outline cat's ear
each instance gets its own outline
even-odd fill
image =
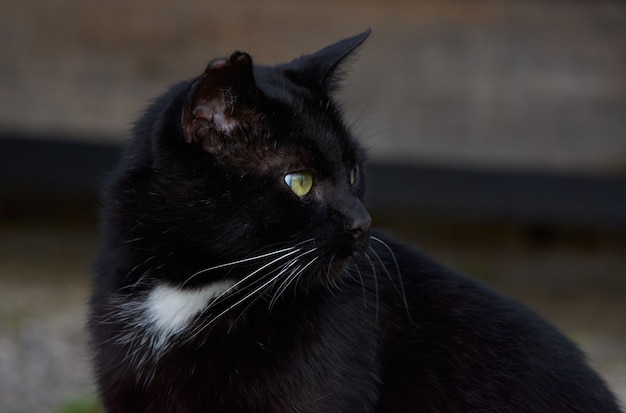
[[[364,32],[357,35],[340,41],[312,54],[299,57],[286,65],[287,70],[294,72],[301,78],[319,85],[327,92],[332,92],[338,88],[342,76],[341,66],[346,60],[366,39],[372,31],[369,29]]]
[[[195,81],[190,90],[188,103],[183,107],[182,122],[186,142],[203,141],[214,132],[223,133],[228,133],[239,123],[246,120],[250,116],[253,103],[259,92],[253,74],[253,66],[251,57],[247,54],[242,52],[235,52],[227,59],[218,59],[210,62],[202,76]]]

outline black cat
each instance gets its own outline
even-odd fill
[[[271,67],[253,65],[249,55],[237,51],[230,58],[211,61],[201,77],[178,84],[154,103],[137,123],[132,140],[104,195],[102,218],[103,241],[96,268],[91,305],[90,330],[100,396],[107,412],[585,412],[619,412],[615,398],[572,343],[526,308],[432,262],[413,249],[370,230],[371,219],[364,206],[363,152],[341,118],[341,112],[331,96],[337,85],[342,62],[367,38],[369,31],[283,65]]]

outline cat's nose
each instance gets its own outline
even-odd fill
[[[354,216],[347,222],[346,229],[353,236],[356,241],[361,242],[365,241],[369,235],[369,230],[372,222],[371,217],[367,211],[363,209],[357,216]]]
[[[371,217],[366,211],[364,215],[355,219],[348,225],[347,230],[351,233],[356,237],[357,237],[364,233],[368,231],[371,225]]]
[[[343,195],[335,198],[331,198],[333,207],[331,210],[331,216],[333,216],[338,224],[342,226],[345,235],[351,235],[359,247],[365,247],[369,238],[369,231],[372,221],[371,216],[360,199],[354,196],[347,196]]]

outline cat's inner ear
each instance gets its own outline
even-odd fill
[[[215,132],[227,134],[243,121],[247,120],[251,113],[252,103],[259,92],[254,79],[252,60],[248,54],[241,52],[235,52],[227,59],[218,59],[210,62],[202,76],[192,85],[189,103],[183,107],[182,122],[186,142],[203,141]]]

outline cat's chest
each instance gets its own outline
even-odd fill
[[[378,372],[377,343],[373,327],[359,308],[352,308],[345,297],[321,294],[286,298],[270,308],[263,302],[210,325],[215,314],[207,310],[212,298],[228,287],[227,283],[196,290],[184,291],[162,288],[154,289],[138,307],[138,317],[144,320],[144,340],[135,340],[135,345],[144,346],[147,361],[136,365],[140,376],[151,377],[148,394],[152,397],[164,397],[156,389],[171,388],[166,403],[212,407],[218,412],[221,406],[231,412],[233,405],[239,406],[239,411],[293,411],[292,406],[308,406],[302,412],[347,411],[356,404],[363,406],[359,411],[367,411],[367,405],[371,406],[377,391],[375,379]]]

